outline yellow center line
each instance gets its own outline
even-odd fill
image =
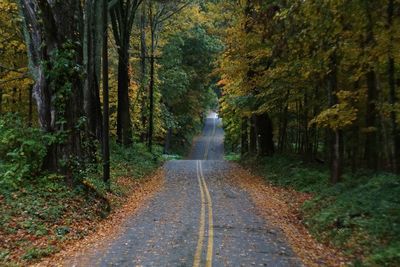
[[[213,248],[213,240],[214,236],[213,227],[213,217],[212,202],[210,194],[203,174],[203,171],[201,161],[199,165],[200,169],[200,175],[206,194],[208,210],[208,244],[206,258],[206,267],[210,267],[212,266]]]
[[[213,225],[213,217],[212,202],[210,193],[206,182],[203,173],[202,163],[199,159],[196,163],[196,169],[199,186],[200,190],[201,202],[201,208],[199,226],[198,236],[198,240],[195,254],[194,258],[193,267],[199,267],[201,262],[202,253],[203,245],[205,230],[205,214],[206,202],[207,200],[208,216],[208,236],[206,258],[206,262],[205,267],[212,267],[213,249],[213,240],[214,236]],[[206,145],[204,156],[204,160],[207,160],[210,144],[215,134],[216,128],[215,117],[213,123],[213,130],[211,136],[208,141]]]
[[[205,230],[205,200],[203,188],[201,180],[201,177],[199,169],[199,161],[196,161],[196,169],[199,186],[200,190],[201,200],[201,208],[200,219],[199,224],[198,239],[196,250],[194,258],[193,267],[197,267],[201,264],[200,263],[202,252],[203,243]]]

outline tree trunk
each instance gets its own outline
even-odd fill
[[[28,118],[28,126],[30,127],[32,126],[33,118],[33,107],[32,90],[32,86],[30,86],[29,89],[29,95],[28,99],[29,103]],[[1,115],[1,110],[0,113]]]
[[[154,52],[155,48],[155,30],[152,24],[151,37],[151,45],[150,66],[150,74],[149,95],[149,124],[148,139],[148,143],[149,151],[152,152],[153,133],[154,129],[154,86],[155,64]]]
[[[102,143],[103,149],[103,180],[109,187],[110,181],[110,161],[109,138],[109,89],[108,58],[108,11],[108,0],[103,0],[103,11],[102,15],[103,21],[103,31],[102,54],[102,66],[103,98],[103,133],[102,135],[103,139]]]
[[[110,9],[110,13],[112,28],[115,40],[118,47],[118,99],[117,122],[117,141],[125,145],[126,146],[132,143],[132,131],[130,117],[129,90],[129,56],[130,38],[136,11],[139,5],[143,1],[137,0],[130,1],[117,1]]]
[[[169,127],[167,133],[165,140],[164,153],[165,154],[169,154],[170,146],[172,135],[172,128]]]
[[[252,155],[256,155],[257,153],[257,139],[256,120],[256,116],[254,115],[253,114],[250,118],[250,123],[249,142],[249,153]]]
[[[376,170],[378,166],[377,155],[376,156],[378,139],[377,133],[377,126],[376,122],[377,118],[376,113],[377,87],[376,74],[374,70],[370,70],[366,75],[367,83],[367,101],[366,116],[365,118],[366,122],[366,126],[368,129],[366,136],[365,145],[365,156],[367,167]]]
[[[31,72],[35,80],[35,84],[33,88],[33,95],[36,101],[40,126],[46,132],[59,134],[66,137],[48,148],[47,158],[44,162],[47,169],[65,174],[68,182],[73,183],[72,171],[75,160],[79,160],[83,157],[82,144],[82,139],[85,135],[79,127],[79,121],[83,114],[83,102],[82,79],[79,72],[75,70],[75,66],[82,66],[82,53],[80,29],[82,17],[82,11],[79,0],[69,0],[53,2],[51,6],[46,0],[19,0],[24,18],[26,42],[29,49]],[[53,61],[58,59],[56,51],[60,52],[67,50],[69,55],[67,59],[71,61],[72,69],[64,70],[74,73],[66,77],[62,70],[50,76],[46,75],[45,70],[56,68]],[[67,92],[63,88],[68,88]]]
[[[339,129],[333,129],[328,132],[329,140],[329,151],[331,178],[330,180],[333,185],[341,181],[342,173],[342,158],[343,136]],[[328,78],[328,97],[330,106],[337,104],[336,91],[337,93],[337,56],[335,50],[330,57],[330,72]]]
[[[377,79],[375,71],[373,66],[374,62],[370,62],[367,66],[368,70],[366,74],[367,88],[367,102],[365,122],[368,129],[366,136],[365,145],[364,157],[366,161],[367,167],[376,170],[378,166],[377,156],[376,153],[378,152],[377,147],[378,142],[377,127],[377,116],[376,103],[378,94],[377,85]],[[369,49],[369,47],[375,45],[375,40],[373,30],[373,25],[369,3],[365,2],[365,6],[367,19],[366,32],[366,37],[365,41],[363,45],[365,50]]]
[[[0,88],[0,116],[2,114],[3,108],[3,90],[4,89]]]
[[[392,170],[396,173],[400,173],[400,134],[398,130],[397,115],[394,109],[397,102],[396,88],[395,75],[395,62],[393,54],[393,22],[394,4],[394,0],[389,0],[387,11],[388,18],[387,25],[389,33],[389,44],[388,67],[389,93],[389,102],[392,107],[392,111],[390,112],[391,134],[391,138],[393,143],[392,150]]]
[[[342,171],[342,159],[343,149],[342,151],[343,145],[343,135],[341,131],[342,130],[335,129],[332,135],[333,142],[331,143],[333,144],[331,148],[332,149],[331,154],[331,184],[335,184],[341,181]]]
[[[285,98],[285,102],[281,118],[279,133],[278,148],[279,152],[283,152],[285,150],[287,138],[287,134],[288,114],[288,104],[289,92],[288,90]]]
[[[132,134],[130,116],[129,93],[129,69],[128,50],[129,44],[124,44],[126,45],[119,49],[118,74],[118,98],[117,121],[117,136],[118,142],[126,146],[132,144]]]
[[[244,156],[248,151],[248,119],[245,117],[244,116],[241,120],[241,155]]]
[[[259,155],[262,156],[271,156],[275,153],[275,148],[273,138],[273,125],[272,121],[267,113],[264,114],[256,115],[256,127],[258,136],[259,150]]]
[[[146,59],[147,55],[146,32],[146,5],[142,3],[142,11],[140,23],[140,34],[141,36],[140,41],[140,46],[141,50],[140,51],[141,55],[140,68],[141,73],[140,78],[140,83],[142,95],[141,100],[141,122],[142,126],[141,141],[144,142],[148,139],[147,121],[147,111],[148,113],[147,106],[147,94],[145,89],[146,87]]]

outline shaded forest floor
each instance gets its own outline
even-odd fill
[[[366,171],[345,175],[343,183],[333,186],[328,184],[329,173],[324,165],[316,165],[306,164],[297,158],[280,156],[258,160],[252,159],[243,160],[241,164],[255,174],[264,178],[250,178],[252,182],[240,183],[247,188],[258,206],[268,206],[260,209],[271,211],[265,216],[271,221],[277,220],[296,252],[307,263],[314,267],[324,263],[334,267],[341,262],[349,261],[356,266],[400,266],[400,178],[396,175],[384,173],[374,173]],[[302,231],[302,227],[307,229],[316,240],[325,246],[319,248]],[[340,249],[343,256],[337,253],[335,249]],[[298,235],[303,236],[300,240],[295,237]],[[324,255],[319,260],[317,255]]]
[[[96,230],[104,218],[108,218],[110,213],[115,213],[135,192],[136,200],[140,201],[154,189],[146,178],[162,164],[161,153],[155,155],[150,154],[144,146],[138,144],[128,149],[123,148],[117,145],[112,146],[111,180],[111,192],[107,192],[105,184],[101,180],[101,165],[95,165],[87,172],[82,173],[83,178],[82,185],[77,187],[72,190],[63,182],[63,178],[55,175],[42,175],[21,184],[17,190],[10,191],[3,188],[0,189],[0,265],[17,266],[31,264],[65,249],[69,245],[74,244]]]

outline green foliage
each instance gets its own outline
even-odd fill
[[[82,66],[76,64],[76,50],[75,45],[70,42],[66,42],[61,49],[54,50],[49,61],[43,63],[45,71],[46,79],[48,81],[54,96],[52,99],[52,103],[56,108],[56,124],[62,129],[66,122],[65,115],[66,109],[73,91],[73,84],[77,78],[82,76],[83,71]],[[65,132],[62,131],[58,133],[60,136],[60,143],[65,137]],[[75,126],[79,128],[79,125]]]
[[[232,18],[222,30],[224,36],[225,48],[219,61],[218,71],[221,77],[219,84],[222,88],[221,113],[224,123],[228,148],[234,151],[240,144],[241,122],[254,114],[268,113],[273,123],[274,141],[280,151],[301,154],[306,158],[311,154],[326,161],[330,160],[327,153],[318,153],[318,148],[328,151],[334,140],[327,140],[327,133],[338,132],[340,146],[345,146],[349,153],[344,153],[343,165],[352,162],[353,166],[384,169],[391,164],[391,170],[397,170],[393,163],[398,156],[399,145],[396,138],[400,114],[398,107],[399,86],[394,77],[399,77],[400,43],[398,39],[400,20],[396,13],[399,8],[400,1],[344,1],[296,0],[288,1],[278,0],[276,1],[246,1],[241,5],[234,5],[230,8],[225,7],[229,4],[220,2],[219,7]],[[379,157],[379,166],[373,166],[374,157]],[[392,60],[393,66],[391,71],[389,65]]]
[[[400,204],[399,200],[400,190],[399,176],[382,173],[375,174],[367,172],[361,172],[350,175],[345,175],[343,183],[332,186],[326,183],[329,173],[323,166],[308,165],[294,158],[280,157],[274,157],[258,161],[258,170],[271,182],[277,185],[293,188],[300,191],[312,193],[314,197],[310,200],[305,202],[302,209],[305,225],[309,228],[313,235],[323,242],[328,243],[343,249],[347,254],[364,259],[363,264],[367,266],[398,266],[400,262],[400,246],[398,241],[400,237]]]
[[[119,185],[117,181],[119,177],[126,177],[139,180],[152,172],[163,162],[162,153],[162,147],[155,145],[151,154],[147,146],[141,143],[135,143],[128,147],[125,147],[112,141],[111,146],[111,191],[116,195],[121,196],[125,196],[130,193],[129,188]],[[107,185],[100,179],[102,168],[96,164],[91,169],[86,171],[81,174],[83,183],[89,184],[101,195],[105,196],[108,191]]]
[[[49,246],[42,248],[32,247],[32,248],[27,250],[25,254],[23,255],[23,259],[28,260],[33,260],[41,258],[52,254],[55,250],[55,248],[51,246]]]
[[[216,101],[217,97],[213,89],[215,81],[211,80],[210,76],[215,58],[218,53],[222,48],[221,44],[218,39],[208,34],[202,26],[198,25],[185,32],[180,32],[170,37],[162,50],[162,54],[161,67],[159,73],[161,91],[165,112],[164,111],[165,124],[173,129],[174,140],[172,140],[172,147],[176,150],[189,145],[192,138],[199,130],[202,124],[205,111],[211,108],[215,108],[217,104]]]
[[[77,174],[81,183],[73,188],[66,184],[64,177],[54,174],[48,174],[38,173],[30,179],[22,179],[16,188],[2,184],[0,188],[0,232],[5,242],[0,242],[0,265],[10,265],[10,257],[15,257],[19,263],[31,262],[54,253],[60,248],[63,241],[85,237],[92,230],[93,222],[103,219],[110,213],[110,207],[119,206],[132,194],[132,190],[139,180],[153,171],[162,164],[162,147],[154,146],[153,154],[148,152],[148,148],[143,144],[135,144],[127,148],[113,142],[111,148],[111,193],[101,179],[102,169],[100,163],[88,165]],[[32,246],[31,240],[41,239],[43,245],[51,241],[52,247]],[[79,227],[82,223],[86,225],[83,230]],[[21,251],[25,251],[24,255],[20,255]],[[8,169],[2,162],[2,166]],[[24,132],[21,127],[20,132]],[[122,182],[118,181],[122,177]]]
[[[24,123],[18,115],[8,115],[0,118],[0,187],[4,187],[16,189],[24,179],[34,179],[40,173],[43,161],[46,154],[46,146],[52,139],[49,135],[45,134],[39,129],[26,127]]]

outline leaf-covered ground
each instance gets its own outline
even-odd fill
[[[162,168],[159,168],[155,173],[140,181],[135,181],[127,177],[125,178],[120,178],[120,184],[131,188],[129,192],[129,197],[125,198],[119,207],[114,209],[108,217],[100,222],[95,223],[95,228],[91,234],[80,240],[65,245],[62,251],[50,257],[48,257],[33,266],[41,266],[68,265],[69,260],[85,254],[85,257],[79,259],[87,259],[86,253],[89,253],[89,249],[100,250],[121,232],[121,228],[124,222],[139,210],[154,193],[161,189],[164,183],[164,172]],[[115,202],[115,195],[110,194],[106,197],[114,198]],[[84,261],[79,263],[85,265]]]
[[[23,266],[37,262],[44,257],[52,255],[94,232],[109,219],[110,212],[114,215],[128,199],[134,209],[132,195],[139,202],[157,188],[155,183],[143,178],[154,171],[161,163],[159,153],[155,155],[148,153],[146,148],[136,145],[128,149],[113,145],[111,193],[107,192],[104,184],[101,180],[100,166],[94,166],[94,170],[89,170],[81,172],[82,185],[72,188],[65,184],[62,177],[55,175],[41,175],[20,183],[18,188],[14,190],[5,187],[0,189],[0,265],[15,266]]]
[[[360,171],[356,173],[347,172],[342,183],[335,185],[329,184],[329,173],[324,165],[306,164],[297,158],[276,156],[259,160],[245,160],[243,164],[262,177],[263,188],[269,192],[264,194],[273,196],[273,192],[285,192],[287,204],[293,207],[296,215],[290,217],[296,222],[307,229],[315,239],[324,244],[341,250],[346,257],[350,258],[352,264],[366,266],[400,266],[400,181],[399,176],[386,173],[375,173],[368,171]],[[274,191],[267,189],[274,187]],[[267,202],[268,198],[264,196]]]
[[[310,194],[298,192],[294,190],[281,187],[266,183],[264,179],[251,173],[237,165],[232,164],[231,170],[232,180],[248,192],[261,215],[270,223],[279,229],[281,229],[295,252],[301,259],[306,266],[345,266],[350,260],[337,250],[333,248],[318,242],[314,239],[306,228],[303,223],[303,219],[301,215],[301,205],[312,197]]]

